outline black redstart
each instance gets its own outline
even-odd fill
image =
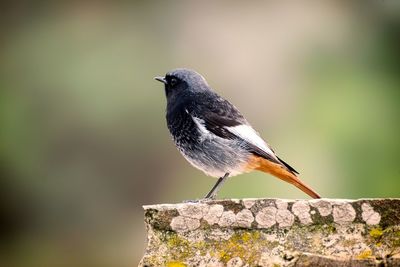
[[[187,160],[195,167],[201,170],[208,175],[219,178],[217,182],[205,197],[207,199],[214,199],[223,183],[228,176],[233,176],[254,170],[258,170],[268,173],[294,185],[313,198],[320,198],[319,194],[301,181],[297,176],[298,172],[277,156],[273,150],[259,135],[251,126],[236,107],[213,91],[202,76],[193,70],[181,68],[170,71],[163,77],[154,77],[158,81],[164,83],[167,102],[166,118],[168,128],[178,149]]]

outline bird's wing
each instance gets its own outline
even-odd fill
[[[268,145],[252,127],[246,120],[236,107],[226,100],[216,95],[218,97],[203,98],[202,104],[197,104],[191,105],[187,111],[192,117],[193,120],[199,128],[205,134],[213,134],[222,138],[229,139],[236,139],[242,141],[248,151],[273,162],[286,166],[289,170],[294,171],[294,169],[279,159]]]

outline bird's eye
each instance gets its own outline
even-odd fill
[[[170,83],[171,86],[175,86],[177,83],[178,82],[176,78],[171,78]]]

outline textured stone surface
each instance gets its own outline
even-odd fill
[[[342,200],[327,199],[315,200],[249,199],[238,200],[233,199],[193,203],[168,204],[145,206],[145,219],[148,235],[148,242],[145,254],[139,266],[286,266],[400,266],[400,199],[376,199]]]

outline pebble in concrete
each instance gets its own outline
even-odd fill
[[[220,219],[223,213],[224,209],[223,205],[215,204],[209,207],[208,212],[203,218],[205,220],[206,220],[209,225],[213,225],[217,223]]]
[[[356,212],[352,205],[348,203],[342,203],[344,204],[340,204],[334,205],[333,210],[333,216],[334,222],[338,223],[339,224],[349,223],[353,222],[356,216]]]
[[[325,216],[323,217],[330,215],[332,212],[332,204],[327,201],[323,200],[314,200],[310,201],[311,206],[316,207],[321,216]]]
[[[218,225],[222,227],[226,227],[230,226],[234,224],[236,220],[236,217],[233,211],[227,211],[223,212],[221,217],[218,223]]]
[[[247,209],[244,209],[242,210],[236,214],[236,222],[237,226],[245,228],[250,228],[252,223],[255,220],[251,211]]]
[[[256,216],[256,220],[259,228],[268,228],[272,226],[276,223],[276,216],[277,208],[270,206],[262,209]]]
[[[362,210],[362,218],[366,223],[370,225],[375,225],[380,223],[381,217],[379,213],[375,212],[371,205],[367,203],[363,203],[361,206]]]
[[[310,213],[310,207],[308,203],[304,201],[298,201],[293,204],[292,209],[293,212],[298,218],[302,224],[306,224],[307,225],[312,223],[312,221]]]

